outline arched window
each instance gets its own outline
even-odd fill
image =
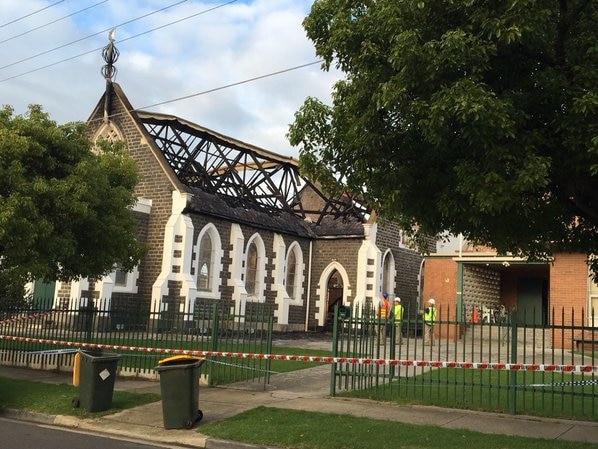
[[[256,301],[261,302],[265,301],[265,266],[267,262],[264,243],[260,235],[256,233],[249,240],[246,247],[245,258],[244,284],[248,299],[252,301]]]
[[[214,268],[214,253],[212,239],[210,233],[206,232],[200,240],[199,249],[198,270],[197,287],[199,291],[211,291],[213,286],[212,283],[212,275]]]
[[[286,289],[287,293],[290,298],[295,299],[298,291],[297,279],[298,277],[297,256],[295,246],[289,252],[287,259],[286,268]]]
[[[383,268],[382,277],[382,291],[392,294],[395,292],[395,267],[394,258],[391,252],[387,251],[384,255],[383,263],[382,270]]]
[[[257,278],[259,263],[259,259],[258,250],[256,245],[254,241],[251,241],[247,249],[247,258],[245,286],[247,291],[248,295],[252,296],[256,296],[257,292],[257,288],[258,282]]]
[[[205,297],[218,298],[221,281],[222,261],[222,251],[220,238],[217,230],[214,225],[210,223],[204,227],[198,235],[197,246],[195,250],[196,258],[193,263],[193,271],[196,276],[196,280],[197,290],[201,297]]]

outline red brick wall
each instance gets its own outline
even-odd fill
[[[424,281],[422,299],[422,310],[427,304],[428,301],[432,296],[435,300],[438,313],[438,320],[447,321],[452,321],[456,320],[457,275],[457,264],[450,257],[442,258],[426,259],[424,266]],[[435,338],[447,338],[451,339],[458,338],[462,332],[462,326],[441,326],[442,330],[442,334],[438,335],[438,325],[435,330]]]
[[[551,268],[550,287],[550,318],[551,324],[568,326],[572,324],[576,326],[588,326],[587,311],[588,277],[587,260],[585,255],[577,253],[558,253],[555,258]],[[574,348],[576,344],[575,340],[581,338],[582,331],[578,329],[574,331],[566,329],[562,331],[556,331],[554,337],[554,347],[564,346],[569,349]]]
[[[450,258],[435,258],[426,260],[424,266],[424,282],[422,298],[422,308],[427,302],[429,298],[434,297],[438,310],[442,309],[443,314],[448,313],[448,310],[455,311],[456,304],[457,282],[457,264]],[[443,316],[442,319],[448,318]]]
[[[580,316],[582,308],[587,310],[588,273],[585,255],[576,253],[558,253],[555,258],[551,268],[550,285],[550,307],[555,309],[556,314],[560,315],[561,310],[565,309],[565,318],[572,316],[572,310],[575,310],[575,314]]]

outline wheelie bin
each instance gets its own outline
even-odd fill
[[[159,373],[164,429],[178,429],[182,428],[191,429],[195,423],[202,419],[204,413],[198,408],[199,386],[199,369],[205,359],[183,355],[166,358],[158,362],[158,366],[154,368]]]
[[[119,354],[111,353],[107,353],[100,351],[84,350],[78,352],[79,358],[79,367],[75,366],[75,370],[78,370],[79,397],[72,400],[72,407],[81,407],[90,412],[95,412],[107,410],[111,407],[118,362],[120,358]]]

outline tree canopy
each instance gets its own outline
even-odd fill
[[[460,233],[473,242],[494,247],[500,253],[507,253],[542,260],[558,250],[598,254],[598,2],[587,0],[433,0],[368,0],[364,1],[316,0],[303,25],[327,71],[333,65],[346,75],[334,85],[332,107],[309,97],[298,112],[288,134],[292,144],[301,146],[300,165],[304,172],[328,186],[337,181],[365,194],[381,214],[434,236],[447,230],[456,235]]]
[[[95,151],[84,123],[71,123],[59,126],[38,106],[30,106],[27,114],[15,116],[12,108],[5,106],[0,111],[0,272],[18,282],[24,279],[70,280],[80,277],[97,277],[112,271],[117,262],[130,271],[138,263],[144,251],[142,244],[136,240],[136,224],[130,208],[136,201],[133,191],[138,179],[137,167],[120,144],[101,142],[100,149]]]

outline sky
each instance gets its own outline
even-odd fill
[[[306,37],[302,22],[313,4],[311,0],[0,0],[0,105],[11,105],[17,114],[26,113],[28,104],[40,104],[58,124],[87,120],[104,91],[102,48],[107,45],[110,28],[115,28],[115,46],[121,54],[115,64],[117,71],[114,81],[121,86],[134,108],[175,115],[220,133],[285,156],[299,157],[299,149],[290,147],[286,135],[295,113],[309,95],[329,103],[333,84],[340,78],[339,72],[323,72],[312,42]]]

